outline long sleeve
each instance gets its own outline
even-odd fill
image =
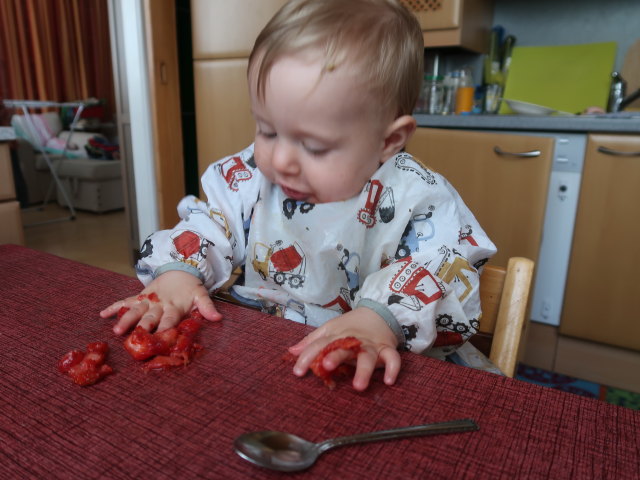
[[[173,229],[158,231],[149,236],[144,243],[136,270],[141,281],[146,285],[159,275],[170,270],[183,270],[199,277],[209,292],[217,289],[229,279],[234,268],[245,261],[246,243],[245,231],[251,218],[253,207],[259,195],[262,177],[253,160],[253,145],[237,154],[227,157],[211,165],[202,176],[202,186],[207,198],[206,202],[192,196],[184,197],[178,205],[179,222]]]
[[[408,200],[412,212],[395,254],[380,270],[370,273],[365,279],[356,299],[356,303],[373,302],[378,305],[376,311],[398,322],[404,335],[405,347],[418,353],[430,349],[440,349],[444,355],[453,351],[477,331],[480,316],[479,285],[479,272],[482,266],[497,250],[451,185],[441,176],[425,169],[426,185],[422,185],[426,202],[413,201],[415,193],[408,187],[409,195],[397,196],[395,211],[402,209]]]

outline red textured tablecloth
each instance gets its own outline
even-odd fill
[[[122,340],[111,333],[113,322],[99,319],[98,311],[112,301],[139,292],[140,284],[134,279],[21,247],[0,245],[0,474],[2,478],[164,479],[193,478],[273,478],[278,477],[384,479],[408,478],[457,479],[539,478],[568,479],[640,478],[640,413],[606,403],[406,353],[400,378],[394,387],[383,386],[379,372],[372,386],[364,393],[355,392],[348,383],[341,383],[331,392],[315,376],[295,377],[281,355],[308,331],[308,327],[224,303],[218,305],[225,318],[223,322],[206,324],[199,334],[205,353],[184,370],[145,374],[122,348]],[[292,475],[257,468],[235,455],[232,444],[235,437],[246,431],[271,429],[290,431],[313,441],[355,433],[460,418],[474,418],[481,431],[345,447],[325,453],[312,469]],[[109,362],[117,372],[94,386],[78,387],[56,370],[56,362],[66,351],[100,340],[110,343]]]

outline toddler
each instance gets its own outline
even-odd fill
[[[401,366],[399,348],[421,353],[429,349],[451,352],[477,331],[480,310],[478,289],[480,268],[496,249],[453,188],[443,177],[423,166],[402,150],[417,126],[412,114],[423,76],[423,43],[421,30],[414,16],[395,0],[292,0],[282,7],[257,38],[248,66],[249,93],[256,129],[254,144],[211,165],[201,178],[207,202],[189,195],[177,205],[181,220],[174,229],[153,233],[144,243],[136,270],[144,286],[143,294],[157,293],[159,303],[133,297],[116,302],[100,313],[105,318],[113,316],[122,305],[131,308],[113,327],[118,335],[138,324],[149,330],[170,328],[195,307],[210,321],[221,318],[209,296],[227,282],[235,268],[243,266],[242,280],[232,287],[231,294],[241,302],[287,318],[318,327],[289,350],[297,357],[293,372],[302,377],[317,354],[333,340],[353,335],[362,342],[352,386],[358,390],[366,390],[375,367],[384,367],[384,383],[394,384]],[[350,352],[338,349],[325,357],[323,366],[330,371],[349,359]]]

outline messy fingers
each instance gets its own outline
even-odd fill
[[[118,335],[124,334],[128,330],[136,324],[149,308],[149,302],[137,302],[132,305],[127,312],[122,315],[113,328],[114,333]]]
[[[138,324],[148,331],[152,331],[156,329],[160,322],[163,312],[162,306],[158,304],[151,304],[146,312],[142,315]]]
[[[328,342],[320,340],[309,343],[304,348],[299,354],[296,362],[293,368],[293,373],[297,376],[304,376],[313,361]],[[295,354],[291,347],[289,350],[291,354]],[[298,347],[299,344],[293,347]],[[303,342],[307,339],[305,338]]]

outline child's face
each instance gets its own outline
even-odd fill
[[[386,134],[393,117],[381,115],[381,110],[359,87],[356,71],[345,65],[321,75],[320,56],[285,56],[274,63],[267,80],[263,102],[258,99],[255,72],[250,72],[249,79],[252,110],[256,121],[255,158],[257,166],[270,181],[280,186],[286,195],[292,199],[314,203],[334,202],[348,199],[360,193],[379,165],[391,156],[383,152]]]

